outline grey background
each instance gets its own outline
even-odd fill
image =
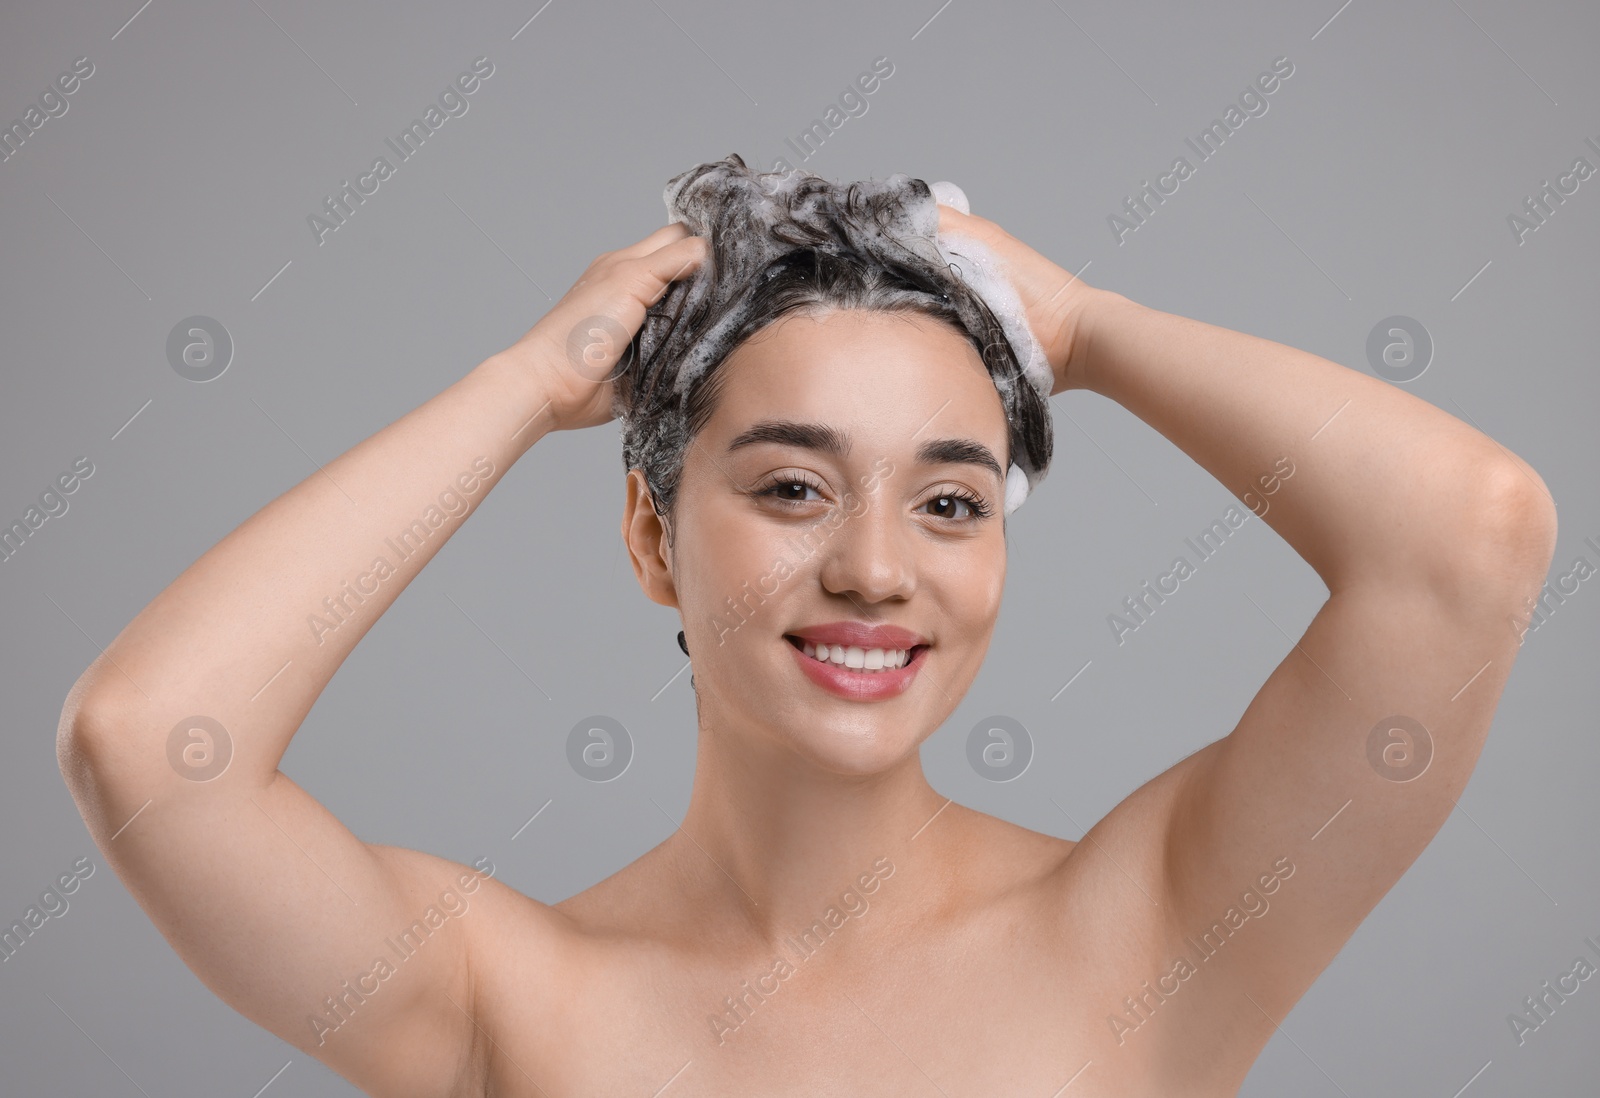
[[[96,472],[0,572],[6,728],[0,775],[0,922],[9,923],[84,854],[98,870],[0,971],[0,1044],[5,1094],[352,1094],[353,1087],[223,1006],[174,956],[92,845],[55,766],[54,732],[65,692],[102,646],[195,558],[267,502],[524,333],[597,253],[634,242],[665,221],[659,191],[673,173],[734,151],[764,170],[779,156],[834,179],[909,174],[958,182],[986,216],[1089,280],[1157,307],[1291,344],[1365,371],[1368,331],[1392,313],[1418,318],[1433,335],[1436,358],[1409,390],[1478,426],[1536,466],[1558,499],[1561,532],[1552,575],[1600,558],[1595,417],[1600,177],[1593,177],[1520,246],[1505,218],[1600,138],[1600,9],[1585,3],[1021,3],[734,5],[695,2],[411,4],[125,0],[6,7],[0,14],[0,122],[14,118],[81,55],[96,72],[0,171],[1,515],[9,525],[81,454]],[[691,691],[673,639],[678,618],[639,593],[618,540],[623,474],[615,424],[541,440],[357,648],[300,730],[282,767],[364,838],[497,865],[500,878],[550,903],[589,887],[666,837],[687,803],[694,759]],[[1105,616],[1236,501],[1183,453],[1110,400],[1075,392],[1055,398],[1058,450],[1049,480],[1012,521],[1008,596],[985,670],[923,754],[931,782],[949,797],[1028,827],[1073,839],[1141,783],[1229,729],[1326,595],[1315,573],[1261,521],[1250,521],[1125,644],[1115,644]],[[1281,1025],[1240,1093],[1247,1095],[1592,1095],[1600,1085],[1600,986],[1586,985],[1519,1049],[1505,1019],[1600,936],[1595,659],[1600,579],[1590,579],[1526,639],[1476,775],[1440,834]],[[305,221],[480,54],[496,69],[455,117],[320,246]],[[1118,246],[1106,217],[1171,159],[1281,54],[1295,74],[1146,224]],[[566,730],[596,712],[630,728],[637,755],[621,781],[586,782],[566,762]],[[219,318],[237,345],[227,373],[204,385],[181,379],[165,360],[168,331],[193,313]],[[997,712],[1030,729],[1036,758],[1020,780],[991,783],[967,763],[966,732]],[[879,55],[895,72],[806,162],[785,149]]]

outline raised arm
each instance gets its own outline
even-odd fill
[[[1549,491],[1528,464],[1478,430],[1402,389],[1301,350],[1146,307],[1121,295],[1089,287],[986,220],[941,207],[941,231],[970,233],[1002,253],[1056,370],[1056,392],[1082,388],[1115,400],[1174,443],[1280,534],[1319,573],[1330,595],[1297,643],[1284,636],[1288,651],[1230,732],[1177,764],[1126,801],[1161,815],[1141,892],[1160,899],[1166,920],[1158,967],[1135,1005],[1106,1003],[1114,1040],[1160,1050],[1169,1085],[1186,1092],[1238,1084],[1282,1018],[1443,825],[1472,773],[1521,640],[1517,623],[1542,585],[1555,545],[1556,513]],[[1275,632],[1284,620],[1265,591],[1254,593],[1262,631]]]
[[[1183,982],[1170,1021],[1151,1019],[1178,1078],[1206,1063],[1234,1083],[1295,1002],[1443,825],[1474,768],[1520,642],[1513,621],[1542,584],[1556,541],[1555,507],[1543,482],[1525,462],[1479,431],[1404,390],[1296,348],[1144,307],[1119,295],[1090,290],[1085,296],[1068,382],[1115,400],[1171,440],[1265,520],[1319,573],[1330,596],[1227,735],[1181,762],[1166,826],[1163,882],[1172,957],[1190,957],[1199,973]],[[1275,631],[1283,620],[1267,592],[1256,592],[1260,630]]]
[[[635,332],[648,304],[702,256],[701,242],[674,225],[596,261],[575,286],[519,343],[483,362],[431,400],[338,457],[257,512],[197,560],[140,612],[78,680],[65,703],[58,735],[62,770],[100,851],[186,964],[230,1007],[376,1093],[447,1095],[460,1084],[476,1037],[470,1012],[472,919],[456,919],[471,903],[511,903],[501,885],[493,898],[478,890],[493,866],[466,867],[414,852],[363,843],[277,768],[291,738],[346,655],[522,454],[549,432],[608,421],[610,382],[599,382],[621,348],[599,345],[588,377],[568,364],[567,333],[599,314]],[[548,907],[521,900],[532,924],[558,925]]]

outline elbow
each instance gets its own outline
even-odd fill
[[[93,769],[100,755],[93,746],[96,738],[90,731],[91,726],[99,724],[98,720],[91,719],[88,712],[70,694],[59,718],[56,739],[56,751],[58,768],[69,790],[77,801],[90,788]]]
[[[1455,582],[1463,599],[1475,602],[1524,604],[1542,588],[1554,555],[1557,536],[1557,510],[1550,491],[1535,471],[1520,459],[1502,457],[1485,469],[1478,480],[1473,536],[1462,553]]]
[[[153,787],[150,772],[138,770],[143,752],[130,740],[128,714],[121,710],[118,703],[92,693],[86,696],[77,685],[68,696],[58,724],[56,742],[58,768],[75,805],[96,844],[109,859],[112,855],[107,844],[134,811],[129,805],[148,796]]]
[[[106,786],[109,760],[117,729],[125,726],[107,701],[84,690],[84,679],[80,679],[68,694],[58,722],[56,745],[58,768],[68,788],[81,808]]]
[[[1542,478],[1525,462],[1515,458],[1512,463],[1498,467],[1486,480],[1487,501],[1485,509],[1491,534],[1490,539],[1501,567],[1515,579],[1524,579],[1531,575],[1542,581],[1553,559],[1558,532],[1557,509],[1551,493]]]

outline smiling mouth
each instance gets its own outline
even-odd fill
[[[791,634],[783,638],[809,658],[846,670],[867,674],[900,670],[915,660],[919,653],[931,646],[924,644],[915,645],[908,650],[901,650],[881,648],[873,649],[842,645],[815,645]]]

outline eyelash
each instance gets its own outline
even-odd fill
[[[820,494],[824,487],[805,474],[781,474],[753,492],[758,497],[771,498],[782,506],[799,505],[816,501],[782,499],[777,497],[774,493],[795,484],[804,484]],[[947,520],[958,524],[979,522],[992,516],[992,509],[983,498],[962,489],[938,492],[931,500],[946,499],[960,500],[967,505],[971,513],[968,518]]]

